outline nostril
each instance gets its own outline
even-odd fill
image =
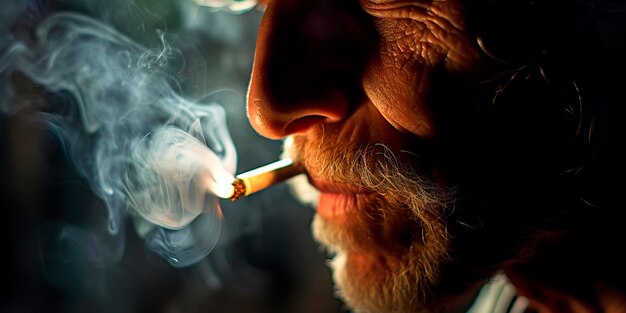
[[[333,120],[329,117],[318,115],[310,115],[308,116],[304,116],[294,120],[288,123],[283,130],[283,135],[286,135],[306,132],[307,130],[311,128],[316,124],[322,124],[326,122],[332,122]]]

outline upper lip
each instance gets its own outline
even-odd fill
[[[316,189],[322,193],[345,194],[368,194],[373,192],[373,190],[356,184],[357,183],[348,183],[335,181],[327,177],[320,175],[313,169],[308,167],[302,159],[298,158],[294,158],[293,161],[300,167],[307,177],[310,184]]]
[[[309,181],[316,189],[323,193],[351,194],[364,194],[372,192],[371,190],[354,184],[342,183],[322,178],[316,177],[309,173],[307,173]]]

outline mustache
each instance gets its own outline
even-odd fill
[[[343,184],[353,185],[381,195],[385,202],[395,207],[409,207],[421,221],[431,221],[439,218],[454,201],[457,187],[440,188],[426,173],[427,169],[416,153],[404,150],[395,152],[383,143],[336,142],[325,136],[314,139],[300,135],[296,135],[287,138],[285,142],[285,154],[304,166],[310,175],[316,178]]]

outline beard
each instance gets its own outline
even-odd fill
[[[346,211],[344,218],[336,219],[315,215],[312,225],[313,236],[334,257],[330,264],[338,296],[356,312],[440,312],[461,295],[437,294],[442,265],[450,260],[449,254],[451,242],[445,221],[451,212],[455,193],[455,188],[442,189],[418,170],[416,156],[411,153],[394,153],[387,146],[380,144],[369,144],[363,145],[328,142],[329,138],[312,139],[302,136],[288,138],[285,144],[285,154],[303,165],[311,176],[338,183],[355,186],[369,192],[353,196],[358,209]],[[301,185],[302,181],[292,180],[292,188],[298,197],[312,200],[311,192]]]

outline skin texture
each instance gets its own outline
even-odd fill
[[[399,312],[416,311],[432,298],[426,292],[437,280],[439,263],[447,258],[447,230],[438,220],[447,210],[442,203],[427,203],[424,198],[441,198],[433,194],[412,197],[417,193],[410,190],[402,196],[416,198],[414,207],[392,198],[391,193],[398,193],[399,186],[381,187],[380,177],[394,174],[384,172],[371,175],[373,184],[363,184],[363,171],[344,172],[346,167],[331,169],[332,161],[344,158],[344,164],[359,163],[349,158],[370,147],[370,151],[361,154],[375,156],[360,163],[372,164],[378,162],[381,151],[389,151],[394,155],[379,162],[397,160],[432,183],[423,183],[425,190],[434,185],[445,186],[447,182],[444,169],[433,163],[436,159],[424,156],[437,153],[433,146],[437,139],[437,126],[432,115],[429,94],[432,72],[441,70],[463,76],[470,75],[479,58],[478,50],[465,35],[458,4],[451,2],[414,3],[397,1],[378,2],[370,1],[355,2],[278,0],[269,2],[260,29],[254,67],[248,97],[248,114],[253,127],[261,134],[270,138],[280,138],[291,135],[297,136],[293,156],[305,165],[314,185],[323,190],[321,206],[332,212],[320,215],[314,224],[316,238],[341,254],[344,261],[337,260],[335,277],[342,296],[353,307],[359,310],[391,310]],[[352,186],[379,189],[378,193],[356,196],[350,195]],[[355,150],[334,151],[333,147],[351,147]]]
[[[596,77],[585,69],[596,66],[572,60],[592,60],[597,48],[571,48],[578,36],[597,38],[591,33],[572,33],[569,25],[546,32],[551,1],[527,7],[521,1],[505,7],[496,2],[474,6],[454,0],[431,1],[375,0],[267,0],[260,29],[248,96],[248,117],[256,132],[271,139],[291,138],[287,153],[306,168],[310,183],[321,192],[313,228],[314,236],[335,255],[332,265],[338,293],[355,312],[452,312],[467,305],[478,287],[499,270],[504,270],[535,307],[549,312],[568,307],[571,312],[591,312],[607,301],[599,290],[609,290],[609,302],[617,298],[621,289],[605,281],[616,272],[597,264],[599,260],[618,257],[598,239],[624,235],[608,223],[623,218],[609,191],[607,171],[590,152],[592,121],[584,111],[580,94],[593,89]],[[542,287],[553,297],[540,297]],[[603,209],[590,215],[589,208]],[[557,298],[560,305],[548,303]],[[537,24],[524,25],[530,19]],[[501,48],[513,44],[514,49]]]

